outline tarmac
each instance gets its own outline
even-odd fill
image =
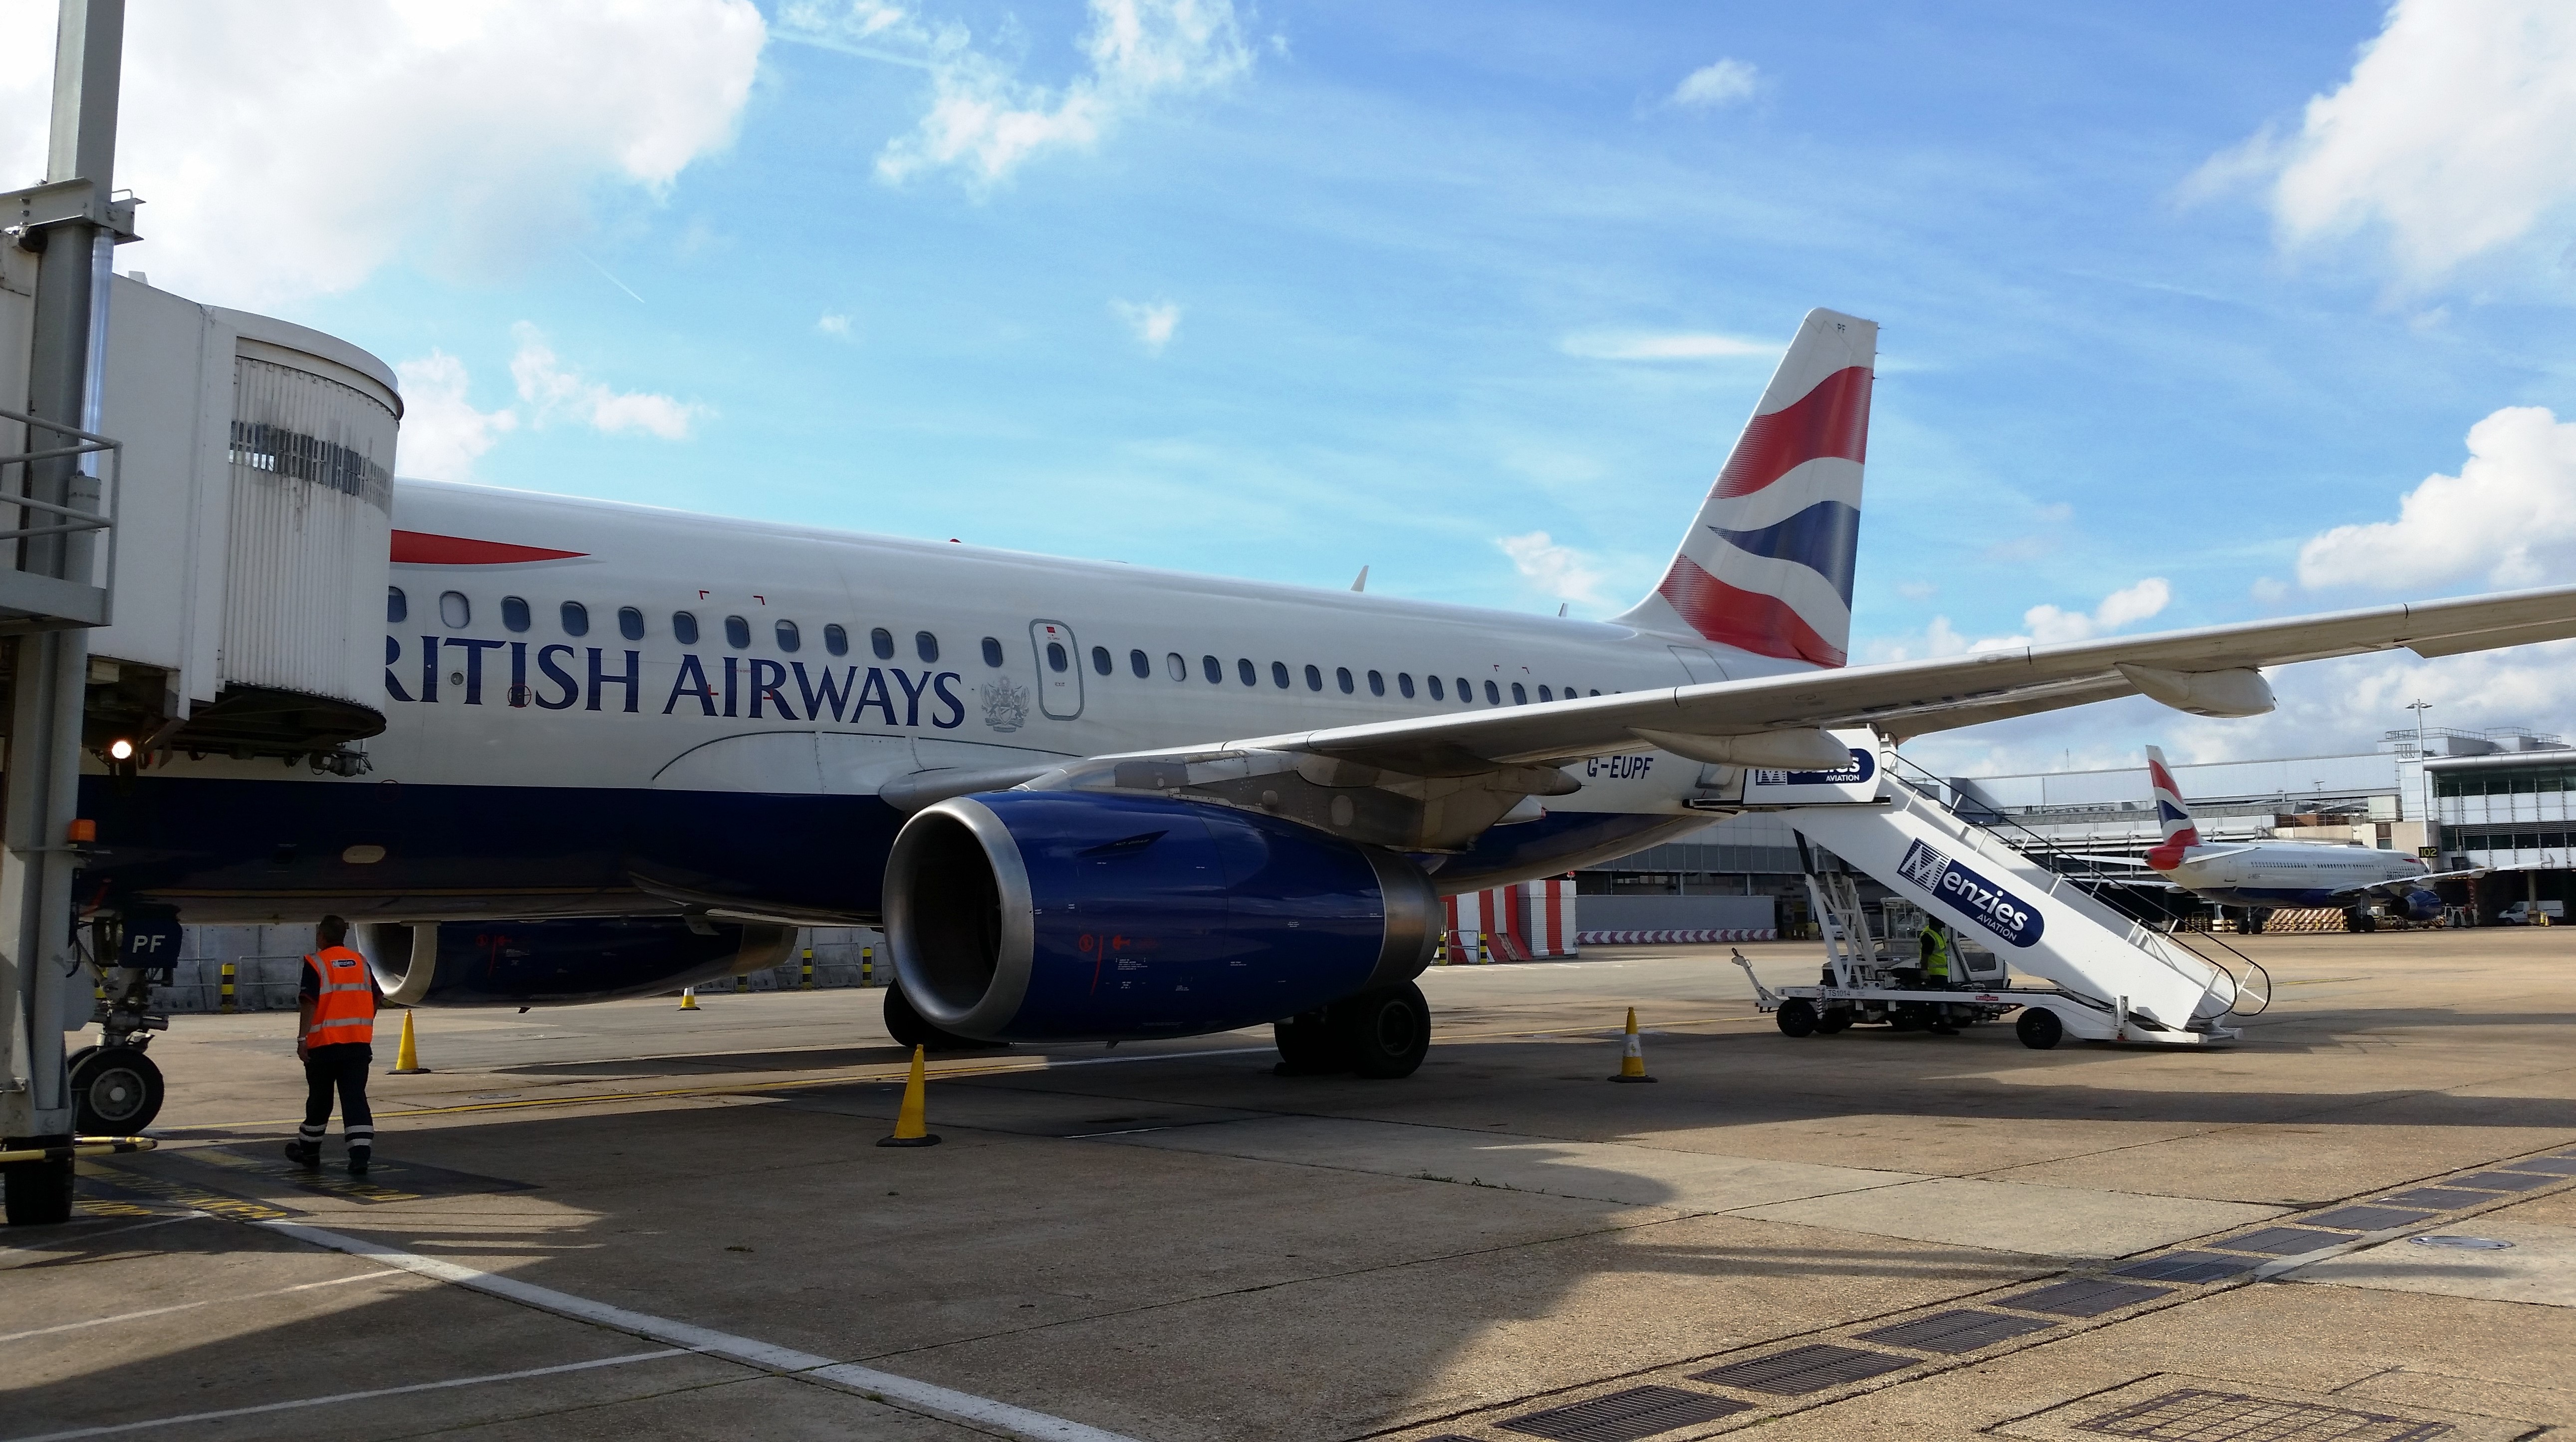
[[[567,1009],[417,1013],[423,1076],[391,1076],[395,1017],[379,1027],[375,1170],[300,1172],[280,1155],[302,1104],[287,1016],[184,1017],[152,1048],[173,1086],[154,1153],[85,1161],[72,1225],[0,1232],[0,1438],[652,1438],[1687,1439],[1759,1426],[1767,1438],[2507,1439],[2576,1423],[2576,930],[2492,930],[2241,938],[2276,980],[2273,1006],[2228,1050],[2024,1049],[2006,1022],[1947,1037],[1870,1028],[1793,1041],[1758,1014],[1726,948],[1593,948],[1582,961],[1433,970],[1436,1044],[1407,1080],[1274,1076],[1267,1030],[1148,1045],[1017,1048],[936,1058],[927,1103],[938,1147],[886,1150],[907,1055],[887,1042],[876,990],[723,994]],[[1812,977],[1817,946],[1744,946],[1773,985]],[[1632,1004],[1655,1085],[1608,1086]]]

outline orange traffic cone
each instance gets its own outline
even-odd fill
[[[1646,1074],[1635,1010],[1632,1006],[1627,1013],[1620,1072],[1607,1080],[1622,1083],[1651,1083],[1658,1080]]]
[[[391,1074],[405,1075],[426,1073],[430,1070],[419,1064],[416,1051],[413,1012],[407,1009],[403,1013],[396,1065]]]
[[[881,1147],[925,1147],[939,1144],[941,1138],[926,1132],[926,1061],[924,1048],[918,1045],[914,1049],[910,1070],[894,1133],[876,1143]]]

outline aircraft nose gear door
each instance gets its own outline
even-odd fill
[[[1031,636],[1037,654],[1038,692],[1041,709],[1050,718],[1071,720],[1079,716],[1083,708],[1082,657],[1071,629],[1058,621],[1039,620],[1031,622]]]

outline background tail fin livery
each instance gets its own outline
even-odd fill
[[[2148,865],[2160,871],[2169,871],[2181,863],[2188,848],[2199,844],[2196,824],[2160,749],[2150,745],[2146,750],[2152,796],[2163,841],[2144,856]]]
[[[1741,651],[1835,667],[1845,663],[1850,627],[1852,585],[1875,354],[1877,323],[1821,309],[1809,311],[1656,591],[1617,620],[1644,630],[1697,636]]]

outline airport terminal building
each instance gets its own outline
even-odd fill
[[[2477,732],[2441,729],[2391,731],[2369,752],[2173,766],[2205,841],[2299,840],[2412,851],[2437,870],[2490,869],[2491,875],[2441,885],[2446,898],[2486,923],[2514,900],[2576,900],[2576,752],[2557,735],[2512,726]],[[1701,833],[1577,874],[1585,928],[1796,926],[1808,919],[1797,837],[1783,817],[1756,813],[1716,821]],[[2021,850],[2141,857],[2159,835],[2141,766],[1945,779],[1943,798],[1964,817],[1998,829]]]

